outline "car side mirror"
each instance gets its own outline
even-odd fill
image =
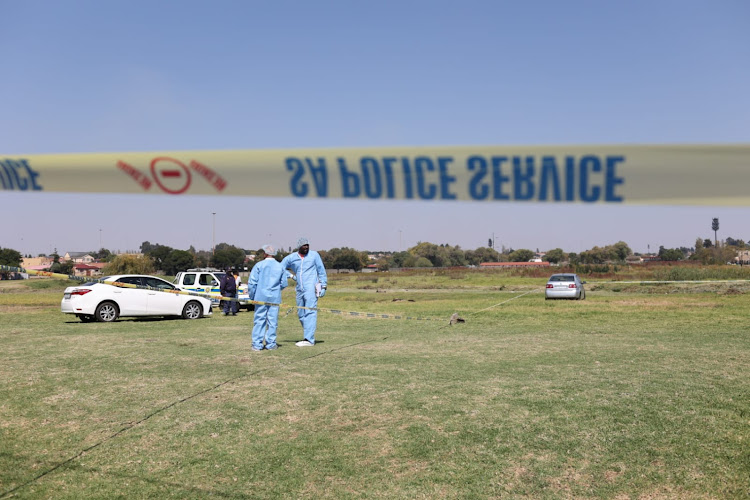
[[[212,280],[211,282],[211,286],[217,286],[219,284],[216,280]]]
[[[586,281],[582,281],[581,284],[586,284],[587,282]]]

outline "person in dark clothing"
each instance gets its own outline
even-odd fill
[[[238,269],[233,271],[233,275],[235,279],[236,285],[236,297],[239,297],[241,285],[241,278],[239,275]],[[239,312],[239,302],[233,302],[232,305],[233,305],[232,312],[235,313]]]
[[[226,274],[221,278],[220,292],[223,297],[237,298],[237,289],[235,277],[230,269],[227,269]],[[226,316],[226,315],[230,314],[235,317],[236,313],[233,306],[233,301],[227,300],[223,302],[223,308],[222,315]]]

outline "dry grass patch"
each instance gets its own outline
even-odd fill
[[[719,308],[722,306],[713,302],[708,302],[704,300],[694,300],[686,299],[679,301],[664,299],[658,299],[646,297],[642,298],[605,299],[605,303],[612,306],[620,306],[635,307],[649,309],[681,309],[698,307],[713,308]]]

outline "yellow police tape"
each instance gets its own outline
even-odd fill
[[[357,148],[278,150],[190,151],[32,155],[0,155],[0,184],[3,190],[57,192],[127,193],[288,197],[326,199],[336,198],[382,200],[450,200],[552,203],[715,205],[750,205],[750,144],[698,145],[676,145],[492,146]]]
[[[445,319],[376,313],[367,313],[326,308],[312,308],[303,306],[250,300],[242,300],[232,297],[226,297],[216,294],[209,294],[178,289],[174,290],[166,290],[161,288],[138,285],[98,279],[90,277],[83,277],[45,271],[28,270],[12,266],[0,265],[0,272],[26,273],[32,275],[60,279],[100,283],[126,288],[143,289],[168,293],[218,299],[224,301],[238,302],[244,304],[250,304],[310,310],[352,317],[404,320],[431,321],[445,322]]]

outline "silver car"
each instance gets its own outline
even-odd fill
[[[550,277],[546,285],[545,294],[545,299],[574,299],[581,300],[585,299],[585,291],[583,286],[586,282],[581,280],[576,274],[564,273],[560,274],[555,274]]]

